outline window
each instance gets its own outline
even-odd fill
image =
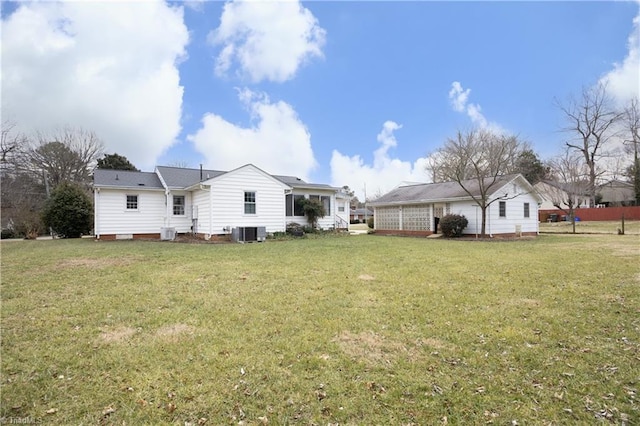
[[[499,204],[499,217],[506,217],[506,202],[504,201],[500,201]]]
[[[294,216],[304,216],[304,211],[299,201],[305,198],[303,195],[295,195],[293,196],[294,212]]]
[[[173,196],[173,215],[184,215],[185,213],[185,196]]]
[[[343,212],[345,211],[345,207],[343,206],[339,206],[338,209],[339,212]]]
[[[302,208],[299,203],[300,199],[304,199],[304,195],[300,195],[286,194],[285,199],[286,217],[297,216],[304,216],[304,212]]]
[[[138,208],[138,196],[136,195],[127,195],[126,198],[126,209],[129,210],[137,210]]]
[[[530,207],[529,203],[524,203],[524,216],[525,218],[529,218],[530,216]]]
[[[247,214],[256,214],[256,194],[255,192],[251,192],[245,191],[244,194],[244,213]]]
[[[328,216],[331,214],[331,201],[330,203],[331,197],[329,196],[322,196],[321,199],[322,204],[324,209],[325,215]]]

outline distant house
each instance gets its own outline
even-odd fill
[[[616,180],[612,180],[599,186],[596,193],[599,195],[599,203],[608,207],[619,206],[631,206],[635,205],[635,192],[633,183]]]
[[[373,209],[367,208],[355,208],[350,210],[350,220],[352,223],[365,222],[369,218],[374,216],[374,212]]]
[[[370,203],[375,209],[374,227],[377,233],[425,236],[438,232],[438,220],[448,214],[463,214],[469,222],[463,234],[473,234],[480,233],[481,225],[481,209],[456,181],[445,183],[417,184],[400,186]],[[538,205],[542,200],[522,174],[499,176],[488,201],[496,200],[487,208],[486,233],[491,236],[538,235]],[[479,195],[478,184],[472,180],[463,182],[473,195]]]
[[[588,208],[590,196],[587,190],[589,184],[585,183],[565,183],[546,180],[536,183],[534,187],[537,193],[541,196],[543,201],[540,205],[540,210],[553,210],[558,208],[557,203],[563,209],[569,209],[567,201],[573,199],[573,208]]]
[[[267,233],[285,231],[287,223],[294,222],[306,225],[307,221],[297,201],[303,198],[316,199],[324,205],[326,216],[318,220],[318,226],[323,229],[348,228],[349,199],[336,188],[323,184],[312,184],[293,176],[270,175],[251,163],[230,171],[207,170],[157,166],[154,172],[139,172],[97,169],[94,174],[94,232],[97,239],[160,238],[167,229],[173,233],[190,233],[205,239],[223,235],[229,235],[237,229],[262,230]]]

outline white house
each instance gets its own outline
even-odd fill
[[[221,171],[157,166],[154,172],[140,172],[96,169],[94,175],[94,232],[97,239],[160,238],[163,232],[174,233],[192,233],[204,239],[230,234],[238,229],[261,229],[268,233],[285,231],[287,223],[295,222],[304,225],[308,222],[296,202],[300,198],[315,198],[324,204],[326,216],[318,221],[318,226],[323,229],[348,228],[349,199],[337,188],[322,184],[312,184],[292,176],[270,175],[250,163],[231,171]]]
[[[469,223],[463,234],[479,234],[481,229],[481,210],[469,194],[456,182],[417,184],[400,186],[370,203],[374,208],[374,227],[377,233],[390,234],[426,236],[438,232],[437,221],[447,214],[465,215]],[[491,203],[487,210],[486,235],[493,236],[537,235],[539,230],[538,213],[538,205],[542,200],[527,180],[521,174],[499,176],[488,199]],[[475,197],[480,194],[477,180],[470,180],[462,183]]]
[[[535,184],[534,188],[543,200],[540,206],[540,210],[544,210],[557,209],[556,203],[563,209],[569,209],[568,201],[572,199],[573,208],[588,208],[590,197],[587,190],[588,185],[586,182],[578,183],[566,183],[551,181],[542,181]]]

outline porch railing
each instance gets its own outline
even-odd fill
[[[338,229],[347,229],[349,228],[349,224],[348,221],[340,217],[336,217],[335,224],[335,228]]]

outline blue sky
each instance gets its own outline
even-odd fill
[[[558,154],[566,135],[559,132],[563,116],[553,103],[600,81],[608,81],[611,94],[621,104],[639,92],[638,61],[639,2],[631,2],[203,2],[124,2],[26,2],[2,4],[2,115],[28,133],[64,126],[79,126],[96,132],[105,143],[106,151],[125,155],[142,170],[152,170],[154,165],[184,165],[228,170],[250,162],[270,173],[296,175],[314,182],[351,186],[361,198],[365,184],[370,195],[385,192],[402,181],[426,181],[425,158],[459,129],[486,127],[521,135],[543,159]]]

